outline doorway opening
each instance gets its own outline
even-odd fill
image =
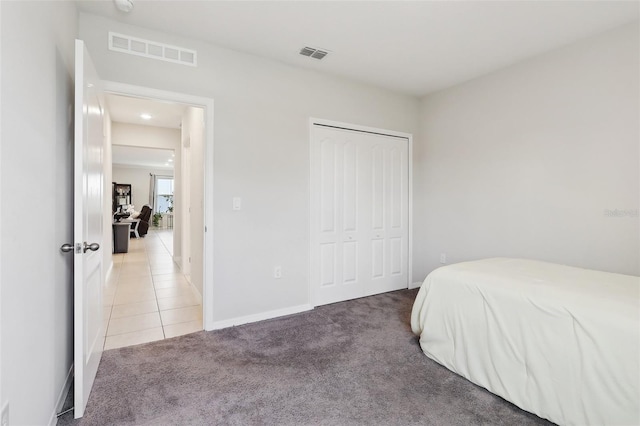
[[[104,348],[108,349],[164,339],[201,330],[205,327],[205,313],[209,304],[203,303],[205,291],[205,269],[203,252],[205,252],[205,162],[207,137],[204,124],[207,106],[147,96],[143,97],[137,91],[149,91],[144,88],[132,88],[136,90],[111,90],[106,96],[111,125],[107,135],[107,152],[110,146],[111,168],[105,167],[105,179],[110,177],[113,187],[129,189],[126,198],[114,192],[109,214],[117,222],[131,224],[126,246],[119,244],[114,231],[114,251],[109,261],[113,264],[104,289],[106,335]],[[201,161],[193,162],[190,158],[192,152]],[[123,205],[119,204],[120,200],[129,202]]]

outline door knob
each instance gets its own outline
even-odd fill
[[[74,245],[72,244],[63,244],[60,249],[61,251],[67,253],[65,252],[70,252],[74,250]]]
[[[87,242],[84,242],[83,251],[83,253],[85,253],[89,250],[93,251],[97,251],[100,247],[98,243],[87,244]]]

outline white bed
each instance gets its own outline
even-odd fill
[[[420,345],[427,356],[455,372],[524,409],[561,425],[640,425],[640,278],[636,277],[577,268],[530,260],[495,258],[449,265],[435,270],[428,276],[420,289],[413,307],[411,322],[414,333],[420,336]]]

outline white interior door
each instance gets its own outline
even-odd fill
[[[312,128],[311,218],[312,228],[311,269],[314,305],[326,304],[408,287],[408,138],[316,125]]]
[[[363,147],[360,141],[360,134],[353,132],[336,132],[324,127],[314,126],[312,136],[312,147],[315,151],[316,164],[312,164],[312,217],[314,242],[312,246],[312,263],[316,266],[312,272],[315,290],[314,305],[321,305],[361,297],[364,286],[362,247],[365,239],[364,228],[361,223],[360,206],[367,194],[361,162]]]
[[[74,226],[74,400],[74,418],[82,418],[101,357],[104,344],[104,330],[102,309],[103,257],[100,248],[103,244],[102,240],[103,206],[103,170],[102,166],[104,137],[103,128],[103,100],[100,81],[83,42],[76,39],[75,54],[75,129]]]
[[[364,287],[365,296],[396,290],[408,287],[408,140],[405,138],[363,133],[363,144],[366,148],[364,157],[370,177],[367,181],[367,191],[370,195],[370,202],[361,204],[363,226],[367,234],[365,256],[370,256],[365,260],[370,262],[365,269],[367,280]]]

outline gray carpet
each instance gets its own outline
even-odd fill
[[[74,422],[72,412],[60,418],[59,425],[427,425],[525,425],[550,423],[522,410],[440,366],[424,355],[410,329],[410,310],[417,290],[405,290],[316,308],[310,312],[212,332],[202,332],[138,346],[105,351],[84,417]]]

